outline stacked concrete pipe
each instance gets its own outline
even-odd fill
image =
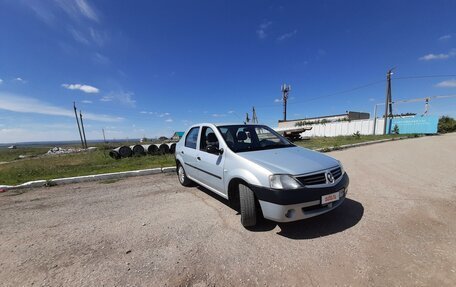
[[[126,146],[121,146],[117,148],[112,150],[109,154],[112,158],[117,159],[128,157],[130,157],[132,154],[133,153],[130,147]]]
[[[175,153],[176,143],[163,143],[159,144],[150,144],[142,145],[138,144],[130,146],[121,146],[117,148],[110,151],[109,156],[115,159],[125,158],[126,157],[130,157],[134,155],[136,156],[140,156],[148,154],[153,155],[172,153],[173,154]]]
[[[164,143],[163,143],[159,145],[159,148],[160,154],[164,154],[169,153],[170,148],[169,148],[168,144]]]
[[[141,156],[146,154],[145,151],[144,147],[141,145],[138,144],[134,145],[130,146],[130,147],[132,151],[134,156]]]
[[[175,152],[176,147],[176,143],[168,143],[169,149],[169,153],[170,153],[174,154]]]
[[[156,145],[152,144],[147,144],[149,145],[143,145],[144,150],[149,154],[152,155],[158,154],[158,147]]]

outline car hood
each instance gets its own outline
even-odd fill
[[[297,175],[327,169],[339,165],[338,161],[333,158],[318,152],[299,147],[290,147],[286,148],[281,148],[257,151],[241,152],[236,154],[265,168],[275,174],[288,174]]]

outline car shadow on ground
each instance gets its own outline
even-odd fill
[[[278,226],[281,230],[277,234],[284,237],[297,240],[302,239],[311,239],[331,235],[348,229],[356,225],[362,218],[364,213],[364,206],[359,202],[349,198],[346,198],[340,206],[330,212],[314,217],[299,221],[287,223],[277,223],[269,220],[263,219],[254,227],[247,229],[253,232],[265,232],[273,230]],[[228,201],[203,187],[197,186],[198,189],[208,195],[231,208]]]
[[[348,229],[354,226],[362,219],[364,212],[364,207],[360,202],[347,198],[346,198],[340,206],[333,210],[322,215],[295,222],[287,223],[277,223],[281,230],[276,234],[292,239],[311,239],[331,235]]]

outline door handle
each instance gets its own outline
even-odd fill
[[[201,160],[201,159],[198,155],[197,160]]]

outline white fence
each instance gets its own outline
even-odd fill
[[[369,119],[365,120],[359,120],[339,122],[334,122],[322,124],[305,125],[313,128],[301,134],[302,137],[306,137],[321,136],[331,137],[343,135],[352,135],[357,132],[363,135],[369,135],[373,134],[374,124],[374,119]],[[375,134],[382,134],[383,132],[384,119],[377,119],[376,121]]]

